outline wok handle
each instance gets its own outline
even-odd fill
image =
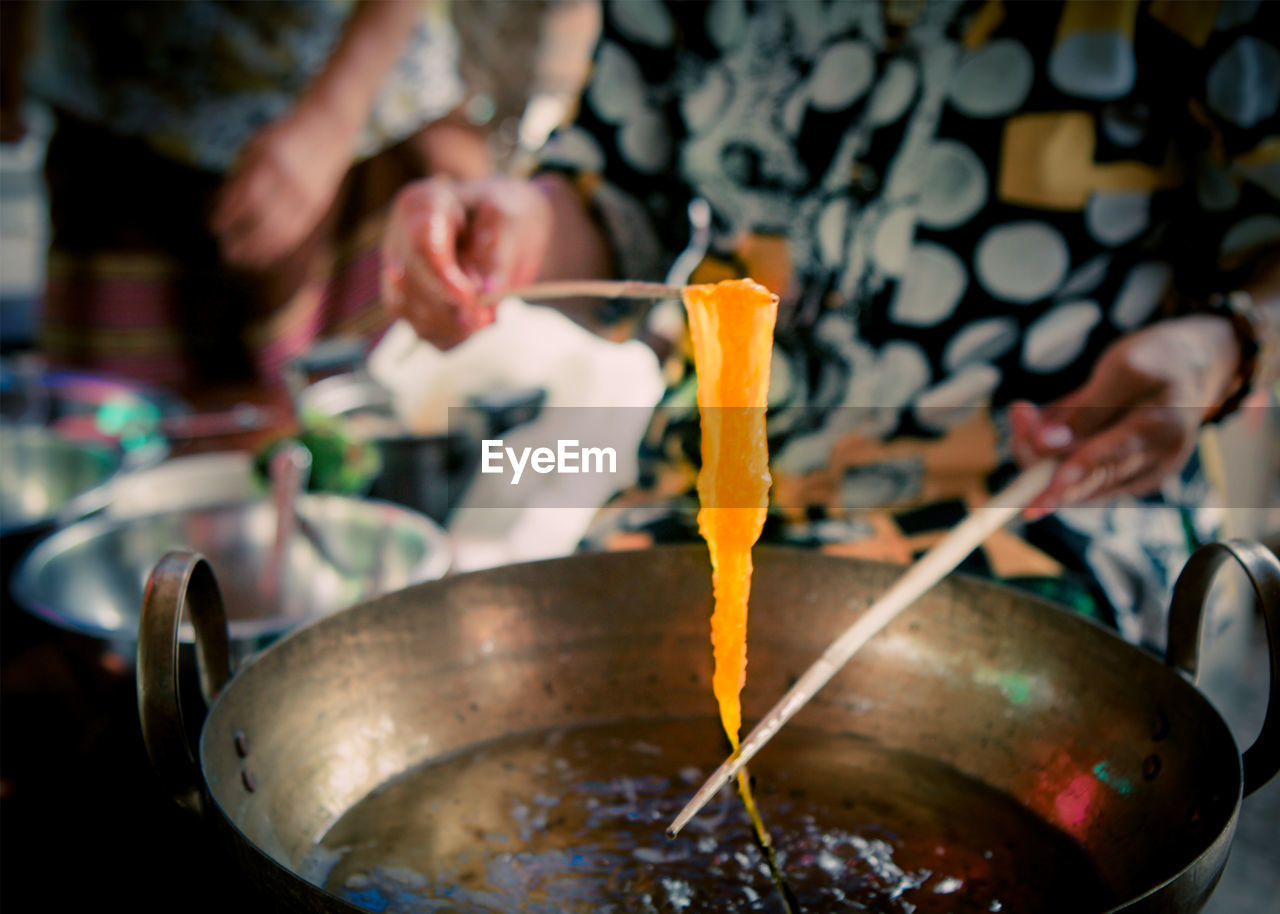
[[[1227,560],[1234,559],[1242,566],[1252,585],[1263,617],[1268,643],[1270,662],[1269,696],[1263,724],[1252,746],[1243,753],[1243,794],[1247,796],[1270,780],[1280,769],[1280,558],[1261,544],[1241,539],[1206,544],[1192,554],[1175,582],[1170,611],[1166,662],[1184,671],[1194,679],[1197,668],[1201,622],[1210,589],[1218,571]]]
[[[151,572],[145,591],[138,634],[137,675],[137,695],[143,741],[163,789],[181,806],[197,813],[202,812],[202,780],[197,747],[184,723],[179,682],[180,668],[179,627],[185,605],[195,630],[195,642],[200,691],[207,707],[230,678],[230,668],[226,616],[220,592],[211,566],[200,554],[187,551],[172,551],[163,556]]]

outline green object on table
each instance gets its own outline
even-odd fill
[[[310,420],[296,436],[272,442],[258,454],[255,460],[255,470],[264,481],[269,478],[270,458],[281,446],[290,441],[296,441],[306,447],[312,459],[307,491],[351,495],[365,495],[382,466],[380,454],[375,445],[350,433],[342,422],[334,420]]]
[[[130,397],[114,397],[104,402],[97,410],[94,417],[96,430],[107,437],[117,439],[124,451],[133,452],[163,440],[160,430],[161,411],[155,403]]]

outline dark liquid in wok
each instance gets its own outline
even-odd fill
[[[334,825],[303,871],[327,889],[362,907],[386,912],[734,912],[783,910],[739,800],[728,789],[672,841],[663,829],[724,756],[723,736],[714,718],[696,720],[632,721],[504,738],[410,772],[364,799]],[[885,749],[867,741],[799,727],[785,728],[751,765],[760,806],[789,884],[805,912],[1072,912],[1102,911],[1114,904],[1082,850],[1009,798],[931,760]]]

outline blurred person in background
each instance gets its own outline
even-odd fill
[[[426,175],[478,176],[491,170],[484,139],[454,112],[466,95],[458,70],[457,40],[444,5],[426,0],[272,0],[268,2],[53,2],[29,4],[24,91],[50,108],[57,117],[46,160],[52,239],[39,333],[39,349],[52,365],[84,367],[190,393],[219,383],[275,385],[283,366],[325,335],[370,336],[388,321],[378,301],[376,248],[388,202],[397,188]],[[14,108],[23,97],[9,77],[4,115],[7,139],[22,133]]]
[[[686,206],[699,196],[713,209],[710,247],[691,282],[750,276],[780,294],[769,409],[773,509],[763,538],[867,557],[909,562],[1026,462],[1047,454],[1062,460],[1050,487],[1019,523],[993,536],[963,567],[1054,598],[1115,626],[1131,641],[1161,646],[1172,577],[1213,521],[1194,453],[1201,426],[1225,418],[1275,374],[1266,354],[1280,324],[1279,183],[1280,6],[1247,2],[1058,2],[669,3],[610,2],[577,121],[552,137],[535,178],[416,183],[399,194],[384,245],[384,287],[389,308],[440,348],[455,345],[494,320],[493,293],[538,279],[615,277],[660,281],[690,236]],[[647,336],[664,357],[669,392],[650,429],[641,491],[624,493],[594,542],[617,547],[696,537],[694,483],[699,457],[693,373],[680,307],[628,314],[613,303],[594,318]]]

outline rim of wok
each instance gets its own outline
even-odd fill
[[[515,570],[583,562],[593,562],[648,553],[707,553],[705,546],[692,544],[664,544],[645,548],[575,554],[477,570],[411,585],[394,592],[373,597],[328,615],[311,619],[281,637],[237,669],[208,708],[199,732],[197,764],[204,797],[215,808],[223,826],[230,829],[241,846],[283,876],[303,884],[345,910],[364,912],[368,911],[308,879],[298,871],[278,861],[245,834],[240,825],[218,799],[206,774],[206,740],[213,738],[206,724],[238,679],[251,677],[272,658],[267,657],[293,642],[315,637],[320,628],[345,626],[357,614],[366,614],[384,604],[416,595],[428,601],[434,593],[455,587],[454,582]],[[1146,650],[1123,639],[1111,628],[1049,599],[1011,585],[966,572],[954,572],[935,587],[946,586],[950,580],[1013,594],[1031,611],[1052,613],[1113,640],[1117,649],[1133,657],[1133,662],[1150,664],[1165,671],[1183,694],[1181,701],[1196,704],[1219,725],[1230,741],[1219,749],[1216,743],[1210,751],[1225,753],[1229,746],[1233,758],[1228,796],[1233,797],[1229,814],[1200,845],[1194,857],[1165,879],[1095,914],[1115,914],[1151,898],[1187,876],[1218,841],[1228,838],[1228,851],[1233,841],[1243,799],[1243,766],[1241,749],[1230,727],[1206,696],[1178,670]],[[804,555],[810,560],[901,570],[905,564],[824,554],[810,548],[770,544],[755,546],[753,557],[766,553]],[[397,777],[414,768],[435,763],[490,740],[479,740],[423,759],[391,777]],[[1021,799],[993,785],[986,785],[1002,793],[1041,822],[1058,831],[1058,826],[1028,808]],[[1073,836],[1069,836],[1091,858],[1092,850]],[[498,738],[543,730],[539,727],[526,731],[511,731]],[[616,720],[638,719],[633,715],[620,715]],[[1213,879],[1215,888],[1226,862]],[[652,719],[663,719],[668,715],[654,715]],[[707,575],[710,582],[709,557]]]

